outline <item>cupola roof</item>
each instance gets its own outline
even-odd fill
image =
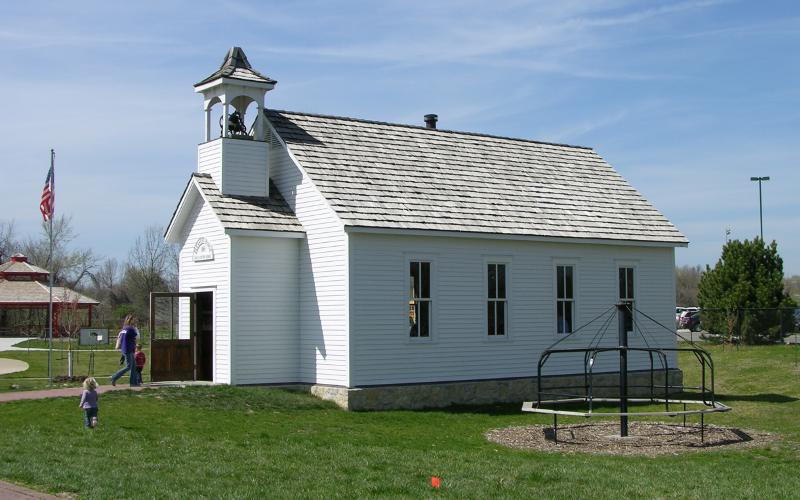
[[[254,70],[251,66],[243,50],[239,47],[232,47],[228,52],[222,64],[218,70],[206,78],[194,85],[195,88],[206,84],[221,78],[227,78],[274,85],[278,82]]]

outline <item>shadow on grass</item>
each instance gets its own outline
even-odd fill
[[[734,394],[717,394],[715,398],[725,401],[747,401],[773,403],[787,403],[799,401],[799,398],[779,394],[767,393],[763,393],[761,394],[738,395]]]
[[[458,414],[475,414],[492,416],[511,415],[522,415],[527,413],[522,412],[522,402],[516,403],[504,403],[481,405],[453,405],[441,408],[427,408],[411,410],[417,412],[434,412]],[[559,405],[558,408],[563,410],[580,411],[585,411],[586,405],[582,405],[577,403]],[[594,408],[598,410],[606,408],[614,409],[619,406],[611,404],[599,404],[595,403]]]
[[[475,414],[495,416],[506,415],[517,415],[522,414],[521,408],[523,403],[509,403],[486,405],[453,405],[441,408],[430,408],[414,410],[416,412],[434,412],[458,414]]]

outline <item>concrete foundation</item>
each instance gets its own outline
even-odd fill
[[[303,386],[312,394],[322,399],[332,401],[342,408],[355,411],[435,408],[456,405],[476,405],[498,403],[518,403],[537,400],[538,383],[536,377],[399,385],[389,385],[353,388],[319,385]],[[544,376],[542,382],[543,391],[584,395],[584,375]],[[593,396],[598,397],[618,397],[619,373],[600,373],[593,376]],[[644,386],[630,388],[630,397],[649,397],[650,371],[633,371],[628,374],[629,386]],[[683,373],[678,369],[671,369],[668,376],[670,385],[681,386]],[[654,385],[664,385],[664,376],[663,372],[654,374]],[[656,397],[663,395],[663,389],[656,392]],[[543,394],[543,399],[553,398]]]

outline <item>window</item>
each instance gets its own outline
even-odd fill
[[[568,265],[556,265],[556,317],[557,333],[562,334],[573,333],[574,309],[574,266]]]
[[[634,302],[635,298],[634,293],[634,267],[619,267],[618,271],[619,283],[619,297],[620,303],[624,303],[630,305],[630,312],[626,317],[625,325],[626,331],[630,332],[633,331],[633,318]]]
[[[412,338],[429,338],[431,334],[431,306],[432,308],[430,278],[431,262],[410,261],[409,288],[409,336]]]
[[[487,331],[488,335],[493,337],[506,335],[508,312],[506,286],[506,264],[501,264],[489,263],[487,275],[488,276],[487,289]]]

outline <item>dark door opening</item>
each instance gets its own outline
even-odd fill
[[[213,292],[198,292],[196,295],[196,327],[195,331],[197,371],[196,380],[213,381],[213,345],[214,315]]]
[[[149,325],[151,340],[150,368],[152,381],[169,381],[194,380],[196,376],[196,367],[194,345],[196,322],[195,317],[195,293],[181,293],[153,292],[150,296],[150,318]]]
[[[152,381],[167,381],[196,380],[213,381],[213,367],[214,307],[213,292],[184,293],[152,292],[150,299],[150,321],[151,347],[150,368]]]

